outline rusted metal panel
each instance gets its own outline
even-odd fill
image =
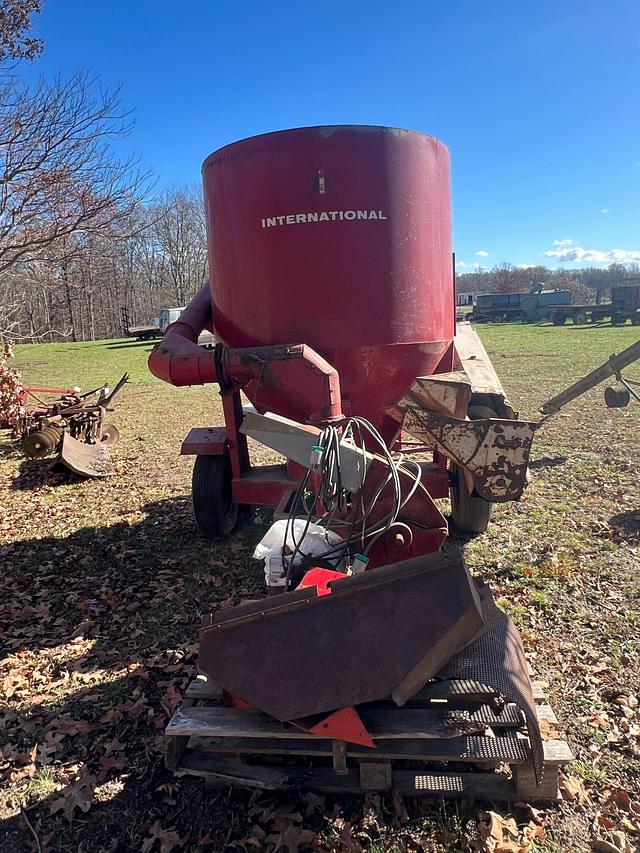
[[[72,437],[68,432],[63,433],[59,462],[78,475],[98,478],[108,476],[114,472],[113,464],[107,446],[103,444],[87,444]]]
[[[403,695],[409,687],[419,690],[482,626],[479,603],[471,580],[461,557],[433,554],[348,577],[333,584],[331,594],[318,597],[313,589],[304,589],[219,612],[211,626],[201,630],[199,669],[220,686],[280,720],[291,720],[389,696],[396,690]],[[330,642],[318,642],[318,637],[330,637]],[[379,640],[393,637],[393,643]]]
[[[223,455],[228,445],[226,427],[197,427],[191,429],[182,444],[180,451],[181,455]]]
[[[460,371],[424,377],[417,377],[408,393],[402,398],[398,404],[387,411],[401,422],[405,409],[410,406],[417,408],[424,409],[463,419],[466,415],[472,392],[471,385],[465,373]]]
[[[439,450],[471,474],[476,491],[486,500],[497,502],[516,500],[520,497],[527,483],[527,468],[533,436],[538,423],[503,419],[460,420],[409,406],[405,414],[403,428],[421,440],[432,441]]]

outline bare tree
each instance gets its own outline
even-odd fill
[[[526,291],[528,282],[524,278],[521,271],[515,268],[509,263],[505,262],[497,265],[491,270],[491,274],[493,282],[493,290],[500,293],[521,292]]]
[[[178,305],[184,305],[189,298],[195,294],[207,277],[207,245],[204,212],[201,190],[198,184],[165,193],[153,210],[156,221],[153,232],[157,241],[158,249],[163,259],[163,273],[173,293],[173,298]]]
[[[5,62],[6,60],[33,59],[43,51],[43,40],[25,35],[31,25],[31,16],[42,11],[42,3],[38,0],[0,0],[0,62]]]
[[[121,222],[125,222],[149,188],[149,175],[141,171],[133,159],[118,160],[111,145],[131,130],[130,117],[120,109],[118,92],[105,92],[84,72],[77,72],[67,82],[59,79],[50,84],[41,81],[32,89],[22,82],[8,81],[0,88],[0,275],[27,261],[52,255],[57,257],[77,234],[113,233]]]

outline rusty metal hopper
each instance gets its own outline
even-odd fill
[[[107,476],[113,473],[113,465],[108,448],[105,443],[91,444],[79,441],[65,431],[63,435],[59,458],[54,467],[62,465],[80,476],[97,478]]]
[[[201,631],[199,667],[215,684],[280,720],[291,720],[391,696],[400,705],[413,695],[482,629],[483,617],[476,589],[461,557],[433,554],[376,569],[331,583],[331,595],[318,595],[315,588],[303,589],[222,611]]]

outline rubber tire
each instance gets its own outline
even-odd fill
[[[565,325],[567,318],[566,316],[562,314],[554,313],[551,318],[552,322],[554,326],[560,326]]]
[[[201,536],[212,540],[225,538],[231,534],[235,528],[239,518],[239,505],[232,500],[231,492],[232,486],[232,476],[230,460],[228,454],[222,455],[197,455],[192,474],[192,506],[195,523]]]
[[[635,313],[637,314],[632,315],[631,320],[632,326],[636,326],[640,325],[640,312]]]
[[[458,466],[452,463],[451,469],[453,482],[450,488],[451,520],[458,531],[477,535],[486,531],[491,517],[493,505],[475,493],[469,494],[466,487],[463,470]]]
[[[626,320],[627,318],[620,315],[616,313],[611,318],[612,325],[617,326],[621,326],[626,324]]]
[[[493,504],[480,496],[475,491],[469,494],[464,477],[463,469],[452,463],[451,469],[453,482],[449,491],[451,507],[451,520],[459,531],[476,535],[486,531],[492,515]],[[497,417],[497,413],[488,406],[480,404],[469,406],[468,413],[469,419],[493,418]]]
[[[588,316],[586,312],[578,311],[573,316],[573,325],[587,325]]]

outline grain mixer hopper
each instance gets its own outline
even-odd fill
[[[202,630],[200,667],[233,698],[310,731],[361,745],[375,746],[355,706],[389,696],[400,706],[445,668],[495,686],[523,709],[533,733],[534,758],[541,748],[518,632],[481,599],[460,557],[437,555],[447,535],[447,521],[434,501],[451,495],[453,521],[466,532],[485,530],[493,503],[518,499],[526,485],[528,455],[536,424],[517,420],[479,339],[467,325],[456,331],[448,150],[435,138],[394,128],[338,126],[295,129],[251,138],[222,148],[206,159],[203,170],[211,278],[149,356],[150,370],[173,385],[219,384],[226,425],[194,428],[184,442],[181,452],[194,455],[193,501],[196,524],[203,535],[216,538],[233,532],[242,506],[269,505],[284,522],[279,596],[225,611]],[[280,466],[253,465],[246,438],[255,438],[287,458]],[[306,537],[313,525],[325,533],[326,548],[309,554]],[[197,347],[198,334],[207,327],[219,340],[214,353]],[[241,393],[253,404],[243,409]]]

